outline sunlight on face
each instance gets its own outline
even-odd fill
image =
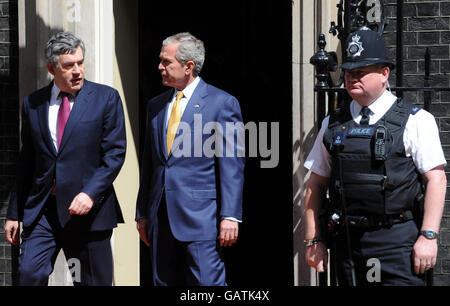
[[[71,54],[64,54],[60,55],[58,61],[54,67],[51,63],[47,64],[48,71],[54,76],[55,83],[61,91],[73,94],[74,95],[83,87],[85,74],[84,71],[84,58],[82,49],[79,46],[75,53]]]

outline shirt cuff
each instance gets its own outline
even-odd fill
[[[236,222],[241,223],[242,223],[242,221],[232,217],[223,217],[222,215],[222,220],[227,220]]]

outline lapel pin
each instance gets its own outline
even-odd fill
[[[195,104],[195,108],[198,108],[196,109],[200,108],[200,106],[198,103],[196,106]]]

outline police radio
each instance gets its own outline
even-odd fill
[[[374,150],[375,160],[380,161],[385,161],[386,159],[386,146],[387,132],[387,128],[384,126],[378,126],[376,129],[375,133]]]

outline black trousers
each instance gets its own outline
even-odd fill
[[[61,228],[57,217],[55,197],[50,196],[43,211],[35,224],[29,228],[25,228],[22,234],[21,254],[19,258],[19,286],[46,286],[48,283],[49,275],[52,273],[57,256],[60,250],[63,249],[67,260],[69,269],[72,274],[72,279],[75,286],[111,286],[113,279],[113,264],[112,251],[110,242],[112,230],[93,232],[69,232]]]
[[[350,227],[350,240],[353,260],[355,268],[356,286],[426,286],[425,274],[417,275],[414,272],[414,264],[412,256],[413,247],[418,237],[419,231],[414,221],[411,220],[400,224],[396,224],[388,228],[361,229]],[[346,238],[345,229],[342,227],[337,236],[335,242],[335,260],[336,272],[339,286],[352,286],[352,271],[349,259]]]

